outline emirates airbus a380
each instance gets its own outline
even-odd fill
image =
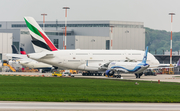
[[[35,50],[35,53],[28,54],[27,56],[32,59],[49,64],[53,66],[58,67],[62,69],[69,69],[80,70],[96,73],[100,72],[103,73],[108,69],[109,64],[113,61],[123,61],[128,59],[133,60],[139,62],[141,62],[144,54],[144,51],[138,50],[61,50],[57,49],[48,37],[33,18],[31,17],[24,17],[27,26],[29,31],[32,38],[32,42]],[[147,64],[152,65],[159,65],[159,61],[150,53],[148,53]]]

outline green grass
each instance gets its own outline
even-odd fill
[[[135,81],[116,80],[96,79],[69,78],[64,78],[42,77],[32,77],[10,76],[0,76],[0,101],[50,101],[73,102],[180,102],[180,83],[165,83],[161,82],[159,85],[157,82],[153,82],[137,81],[140,85],[135,85]]]

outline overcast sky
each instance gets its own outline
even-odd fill
[[[0,0],[0,21],[23,21],[23,16],[30,16],[34,17],[37,21],[41,21],[42,19],[41,13],[47,13],[48,15],[46,18],[47,21],[56,21],[54,20],[64,21],[65,11],[61,8],[65,6],[71,7],[68,11],[68,20],[70,21],[93,20],[106,20],[125,21],[129,21],[144,22],[144,26],[147,27],[154,29],[170,31],[171,29],[170,25],[171,26],[170,22],[171,18],[168,14],[169,12],[173,12],[176,14],[173,18],[173,32],[180,32],[180,0]]]

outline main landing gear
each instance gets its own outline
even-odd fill
[[[138,73],[140,74],[135,73],[136,78],[140,78],[143,74],[144,73]]]
[[[102,73],[95,72],[91,72],[87,71],[88,72],[84,72],[83,71],[82,76],[102,76]]]
[[[117,74],[119,75],[112,75],[114,76],[112,77],[121,78],[120,71],[117,71]]]

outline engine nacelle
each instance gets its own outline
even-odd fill
[[[114,75],[114,71],[110,70],[106,70],[105,74],[108,76],[113,76]]]

